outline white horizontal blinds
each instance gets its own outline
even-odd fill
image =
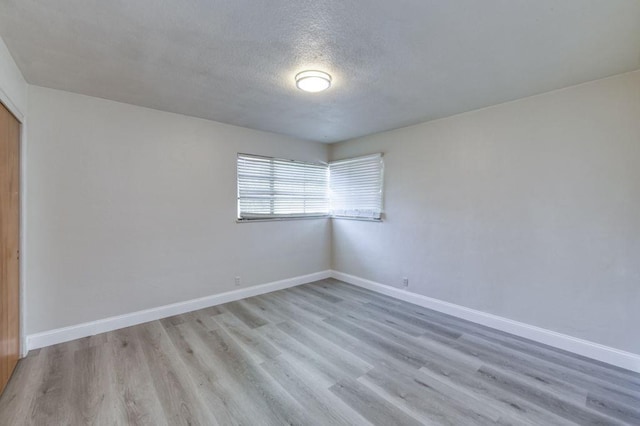
[[[237,161],[238,199],[238,218],[243,219],[290,217],[323,216],[328,215],[328,177],[326,165],[322,164],[307,163],[289,160],[239,154]]]
[[[330,212],[331,216],[377,219],[381,219],[382,207],[383,165],[382,153],[339,161],[329,163],[330,179]]]

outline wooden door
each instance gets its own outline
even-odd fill
[[[4,106],[0,103],[0,392],[4,389],[18,361],[20,350],[19,302],[19,259],[20,235],[20,123]]]

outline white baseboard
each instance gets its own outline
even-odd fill
[[[404,301],[512,334],[609,364],[640,373],[640,355],[624,351],[582,339],[527,324],[491,314],[432,298],[351,275],[334,270],[330,273],[333,278]]]
[[[328,278],[332,275],[330,270],[319,272],[254,286],[172,304],[107,318],[80,324],[33,334],[27,336],[27,346],[28,350],[44,347],[126,327],[164,318],[258,295],[292,287]]]

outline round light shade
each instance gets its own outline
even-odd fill
[[[319,92],[328,89],[331,85],[331,76],[325,72],[319,71],[311,71],[305,71],[298,73],[295,77],[296,82],[296,86],[300,89],[309,92]]]

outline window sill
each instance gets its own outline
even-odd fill
[[[331,218],[328,216],[310,216],[306,217],[287,217],[269,218],[247,219],[236,219],[236,223],[245,223],[266,222],[292,221],[301,220],[308,220],[327,219]]]
[[[346,220],[364,221],[367,222],[383,222],[383,218],[379,219],[362,217],[356,217],[336,216],[332,216],[331,219]]]
[[[308,217],[291,217],[271,218],[249,219],[236,219],[236,223],[244,223],[267,222],[292,221],[299,220],[307,220],[328,219],[351,220],[369,222],[376,222],[381,223],[384,219],[364,218],[353,217],[335,216],[310,216]]]

